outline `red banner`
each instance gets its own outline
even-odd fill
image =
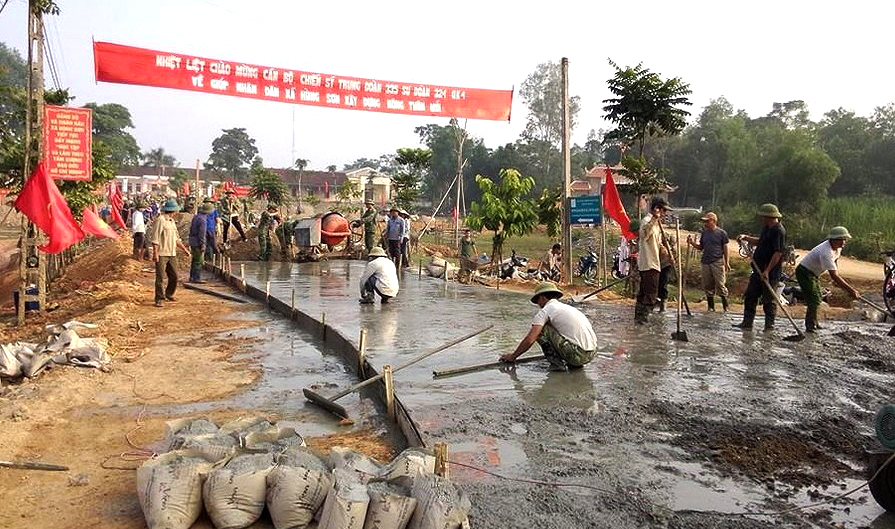
[[[102,42],[94,42],[95,76],[97,81],[171,88],[306,105],[401,114],[509,121],[513,92],[509,90],[477,89],[387,81],[341,76],[262,66],[151,50]]]
[[[43,135],[44,168],[51,178],[61,180],[91,181],[92,175],[92,114],[90,109],[63,107],[47,105],[44,108]]]

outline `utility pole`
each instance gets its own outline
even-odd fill
[[[459,124],[456,119],[452,119],[452,121],[457,142],[457,179],[456,202],[455,233],[455,247],[459,248],[459,222],[461,211],[461,193],[463,178],[463,170],[466,164],[463,158],[463,149],[466,138],[465,130],[461,131]]]
[[[29,0],[28,27],[28,76],[26,81],[27,93],[23,173],[25,180],[29,179],[33,169],[40,161],[42,153],[42,129],[44,106],[43,52],[44,47],[42,11],[36,0]],[[23,217],[22,226],[22,246],[20,256],[20,282],[17,309],[17,320],[19,325],[24,323],[26,302],[36,302],[39,310],[46,310],[46,259],[42,252],[38,249],[40,234],[35,225]],[[30,285],[36,285],[37,294],[28,294]]]
[[[562,107],[562,146],[563,168],[563,181],[562,234],[562,276],[567,284],[572,284],[571,263],[571,242],[570,205],[571,168],[570,145],[570,119],[568,73],[568,59],[564,57],[561,61]]]

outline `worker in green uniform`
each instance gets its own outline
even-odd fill
[[[275,228],[275,224],[279,222],[278,208],[272,204],[267,207],[266,211],[262,213],[258,224],[259,254],[258,259],[262,261],[269,261],[271,251],[270,236],[270,231]]]
[[[364,242],[366,250],[369,253],[375,245],[375,238],[377,234],[377,212],[373,201],[368,199],[365,203],[366,208],[360,220],[363,224],[364,228]]]
[[[291,250],[292,250],[293,234],[294,227],[298,223],[298,219],[289,219],[279,224],[275,230],[275,233],[280,244],[281,254],[284,258],[291,259],[292,255]]]

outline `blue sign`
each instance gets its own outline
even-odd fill
[[[569,223],[573,225],[578,224],[601,225],[601,196],[585,196],[570,198],[569,219]]]

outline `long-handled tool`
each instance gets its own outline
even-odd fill
[[[757,273],[764,286],[773,300],[786,316],[793,326],[797,333],[796,335],[787,336],[782,339],[785,341],[802,341],[806,337],[791,316],[785,307],[781,302],[777,294],[770,284],[768,280],[762,275],[760,270],[753,258],[750,258],[750,264],[754,272]]]
[[[438,371],[433,371],[433,378],[439,378],[464,374],[492,368],[506,367],[545,359],[545,355],[538,355],[521,358],[517,358],[514,362],[503,362],[501,361],[485,363],[450,369]]]
[[[584,301],[597,294],[607,289],[617,285],[629,279],[626,277],[610,283],[599,288],[579,299],[572,299],[573,302],[580,302]]]
[[[307,388],[303,388],[303,393],[306,399],[339,416],[344,418],[348,418],[348,412],[344,407],[334,402],[335,401],[347,395],[374,383],[383,378],[384,374],[378,374],[346,389],[327,399],[321,395]],[[454,340],[422,354],[392,369],[393,373],[415,364],[435,354],[469,339],[478,335],[492,328],[493,324],[489,326]]]
[[[676,320],[676,331],[672,333],[672,339],[678,341],[689,342],[688,337],[686,332],[681,330],[681,323],[683,299],[683,269],[680,265],[681,261],[681,245],[677,244],[677,260],[678,264],[677,268],[678,276],[678,298]],[[679,243],[680,241],[680,224],[679,219],[676,219],[676,235]]]
[[[670,245],[665,234],[661,221],[660,220],[659,225],[661,236],[662,243],[669,255],[673,263],[676,268],[680,269],[680,261],[679,257],[680,255],[678,252],[678,259],[675,259],[674,254],[671,249]],[[688,303],[686,299],[682,297],[683,306],[688,316],[692,316]],[[678,248],[680,245],[680,241],[678,241]],[[679,238],[679,231],[678,233],[678,240]]]
[[[870,306],[876,310],[888,316],[892,315],[888,310],[881,306],[859,295],[858,299],[863,302]],[[895,336],[895,326],[893,326],[888,333],[887,336]]]

